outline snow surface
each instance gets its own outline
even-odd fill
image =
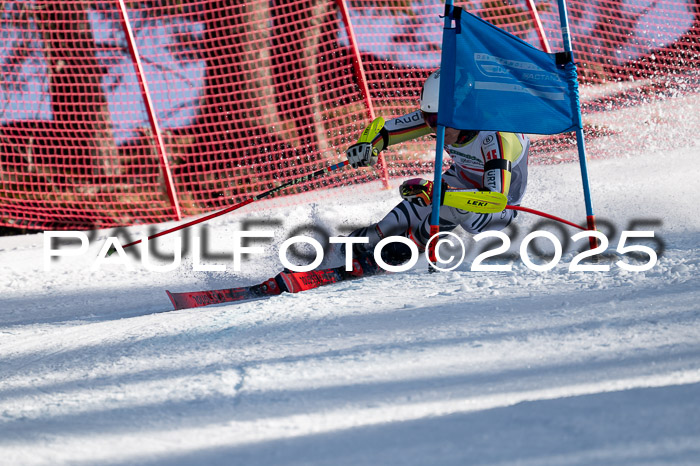
[[[624,272],[615,261],[637,262],[626,255],[606,254],[609,272],[569,272],[568,266],[581,243],[568,247],[559,265],[549,272],[530,271],[516,255],[510,272],[470,272],[476,242],[462,235],[471,250],[467,260],[453,272],[427,274],[424,259],[411,271],[374,277],[253,302],[173,312],[164,290],[185,291],[253,284],[278,273],[277,248],[285,238],[317,226],[335,235],[377,220],[396,203],[396,192],[380,190],[378,185],[343,189],[321,201],[313,194],[291,207],[283,200],[270,200],[209,223],[210,251],[230,254],[232,234],[249,222],[274,231],[274,241],[260,244],[264,250],[234,273],[230,258],[203,262],[227,266],[225,271],[194,271],[191,256],[172,272],[152,272],[138,262],[90,268],[110,231],[101,231],[84,257],[62,258],[45,271],[43,234],[0,239],[0,464],[330,464],[335,465],[424,464],[698,464],[700,458],[700,193],[699,146],[673,134],[680,127],[698,128],[697,97],[684,97],[661,109],[654,104],[605,123],[619,129],[649,115],[640,144],[628,156],[589,161],[594,207],[615,250],[620,232],[633,220],[650,222],[635,229],[653,230],[661,243],[643,243],[663,250],[658,263],[646,272]],[[581,223],[585,217],[578,164],[532,165],[525,205]],[[512,237],[512,254],[541,218],[522,213]],[[171,236],[157,241],[162,250],[174,249]],[[146,226],[127,229],[134,236],[147,230]]]

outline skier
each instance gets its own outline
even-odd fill
[[[404,236],[413,240],[420,250],[424,250],[430,237],[430,223],[433,182],[416,178],[405,181],[400,187],[400,195],[404,199],[379,222],[352,232],[349,236],[369,238],[369,243],[353,243],[353,268],[351,272],[338,264],[345,262],[344,244],[326,259],[325,265],[313,271],[296,273],[287,270],[259,285],[230,289],[183,293],[167,293],[176,310],[222,302],[238,301],[289,292],[297,292],[355,277],[370,276],[380,271],[372,256],[374,248],[383,238],[390,236]],[[477,131],[445,128],[445,147],[454,162],[444,173],[442,191],[459,190],[492,191],[504,194],[511,205],[518,205],[524,194],[527,181],[527,160],[529,149],[529,140],[525,135],[495,131]],[[352,168],[365,167],[376,164],[379,152],[393,145],[436,132],[440,73],[439,69],[428,77],[421,92],[420,109],[390,121],[385,125],[375,121],[364,130],[359,142],[347,148],[347,158]],[[478,213],[443,205],[440,210],[440,231],[450,231],[460,226],[469,233],[505,229],[517,215],[516,211],[506,210],[496,213]],[[411,259],[411,249],[403,243],[392,242],[382,249],[382,259],[389,265],[399,265]],[[328,266],[337,261],[332,269]]]
[[[519,205],[524,194],[527,181],[527,161],[529,149],[529,140],[525,135],[495,131],[479,131],[445,128],[445,147],[453,162],[443,175],[442,192],[452,189],[469,189],[500,192],[507,196],[509,205]],[[404,199],[379,222],[352,232],[350,236],[369,238],[369,243],[352,245],[357,255],[369,255],[380,240],[389,236],[406,236],[416,243],[420,252],[424,250],[430,237],[430,223],[433,182],[418,178],[406,180],[400,187],[400,195]],[[436,132],[440,73],[439,69],[430,75],[424,83],[420,99],[420,109],[406,115],[394,119],[379,127],[375,127],[370,143],[360,142],[349,147],[346,154],[350,165],[354,168],[370,166],[376,163],[379,152],[390,146]],[[443,205],[440,210],[440,231],[453,231],[458,225],[468,232],[474,234],[487,230],[500,230],[506,228],[518,213],[513,210],[505,210],[499,213],[481,214]],[[382,256],[387,263],[401,264],[410,258],[410,249],[405,245],[394,242],[382,250]]]

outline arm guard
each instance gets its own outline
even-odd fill
[[[523,147],[520,141],[516,135],[512,133],[504,133],[496,132],[491,143],[483,145],[482,152],[485,160],[483,180],[483,186],[493,192],[501,193],[507,196],[510,188],[512,165],[522,153]]]

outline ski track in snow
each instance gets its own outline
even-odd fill
[[[337,235],[378,219],[396,203],[395,191],[378,190],[376,185],[338,190],[338,195],[319,202],[315,194],[300,196],[291,208],[284,199],[255,203],[256,208],[211,221],[212,251],[230,252],[230,236],[246,220],[267,221],[276,236],[254,260],[245,261],[243,271],[214,272],[195,272],[189,258],[174,272],[148,272],[138,263],[89,269],[102,243],[92,241],[89,256],[64,259],[43,271],[43,235],[0,238],[0,464],[331,464],[336,465],[423,464],[697,464],[700,452],[700,246],[698,146],[684,139],[672,145],[679,127],[698,127],[698,118],[672,119],[695,114],[697,96],[641,107],[636,115],[656,137],[628,156],[589,162],[594,206],[600,219],[612,222],[610,249],[614,251],[620,233],[632,220],[647,220],[665,248],[657,265],[647,272],[624,272],[615,261],[635,262],[621,255],[606,256],[609,272],[569,272],[567,268],[580,244],[568,248],[558,266],[549,272],[530,271],[518,257],[507,272],[470,272],[476,244],[463,234],[470,249],[466,262],[452,272],[427,274],[424,259],[408,272],[373,277],[247,303],[172,312],[165,292],[238,286],[259,282],[278,272],[277,245],[292,231],[311,223]],[[532,165],[525,205],[577,221],[585,217],[578,164]],[[521,213],[509,253],[517,253],[521,239],[541,220]],[[629,131],[632,117],[628,111],[605,122],[616,131]],[[157,240],[163,250],[173,247],[168,237]]]

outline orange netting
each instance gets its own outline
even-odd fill
[[[118,1],[20,0],[0,3],[1,64],[0,109],[0,225],[37,229],[89,229],[172,220],[177,213],[167,193],[172,192],[185,217],[221,208],[339,160],[368,121],[368,106],[353,63],[356,57],[340,7],[346,7],[366,76],[370,101],[377,115],[392,117],[415,109],[422,80],[439,65],[443,6],[434,0],[258,0],[126,1],[126,9],[143,75],[139,75]],[[584,114],[621,107],[641,95],[649,99],[673,92],[697,90],[699,8],[695,0],[641,0],[568,1],[573,43],[583,85],[639,80],[634,90],[583,101]],[[455,2],[538,47],[543,43],[527,1],[485,1]],[[425,155],[434,143],[427,141],[386,153],[389,176],[401,176],[433,169]],[[562,49],[556,1],[535,1],[545,36],[554,51]],[[296,192],[377,178],[375,172],[347,170],[295,187]],[[559,136],[537,141],[532,149],[536,159],[571,146],[570,138]],[[145,79],[167,160],[163,160],[139,77]]]

